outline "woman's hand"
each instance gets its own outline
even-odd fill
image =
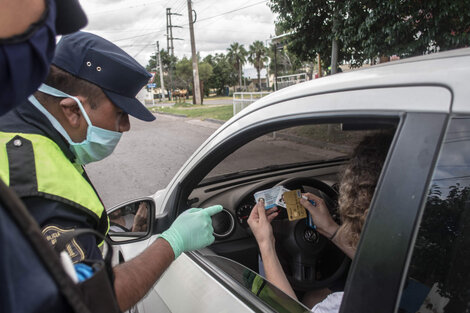
[[[328,238],[330,238],[336,231],[340,226],[333,220],[323,199],[311,193],[304,193],[302,198],[300,199],[300,203],[309,211],[312,216],[314,224],[315,224],[319,233]],[[308,200],[312,200],[315,202],[315,205],[311,204]],[[307,201],[304,197],[307,197]]]
[[[265,210],[264,201],[260,200],[253,208],[247,221],[255,237],[260,248],[261,249],[268,246],[274,247],[274,238],[272,229],[271,222],[278,214],[278,208],[276,207],[270,208],[269,210]]]
[[[143,200],[139,205],[139,207],[134,218],[134,220],[132,230],[134,232],[146,232],[147,230],[147,218],[148,212],[147,205]]]

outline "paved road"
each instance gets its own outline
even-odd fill
[[[152,194],[156,191],[165,187],[183,164],[202,142],[210,136],[221,124],[158,114],[156,121],[148,123],[135,119],[131,119],[131,131],[124,134],[114,153],[104,160],[87,165],[86,170],[107,208],[131,199]]]

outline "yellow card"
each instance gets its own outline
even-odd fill
[[[288,218],[291,222],[292,221],[304,218],[307,216],[305,208],[300,204],[301,193],[299,189],[295,190],[284,192],[283,196],[286,207],[288,214]]]

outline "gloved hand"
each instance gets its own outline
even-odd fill
[[[158,236],[168,241],[173,250],[175,255],[175,259],[183,252],[199,249],[210,245],[215,239],[213,235],[213,230],[211,216],[222,211],[223,207],[220,205],[215,205],[204,209],[198,208],[193,208],[186,211],[176,218],[171,227]]]

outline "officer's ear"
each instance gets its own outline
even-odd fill
[[[80,127],[82,113],[77,103],[74,99],[70,98],[63,98],[59,103],[60,108],[64,116],[68,123],[72,128],[76,128]],[[76,97],[81,101],[80,97]]]

